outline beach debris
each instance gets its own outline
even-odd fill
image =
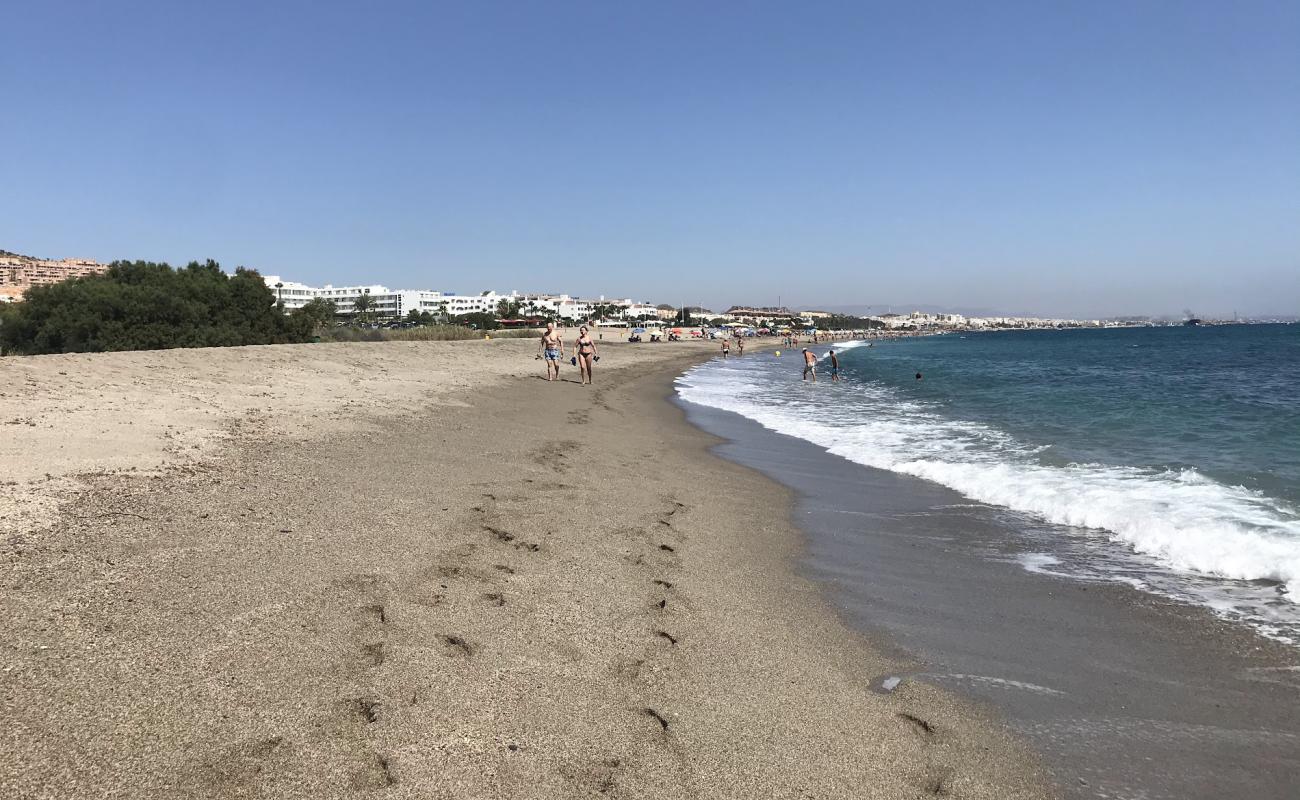
[[[663,730],[666,731],[669,729],[669,722],[658,712],[654,708],[647,707],[642,709],[642,713],[658,722]]]
[[[893,692],[901,683],[903,678],[896,676],[889,676],[882,681],[881,686],[882,690],[886,692]]]
[[[655,635],[667,640],[670,644],[675,646],[678,642],[677,638],[662,630],[655,631]]]
[[[921,718],[906,712],[899,712],[896,716],[908,723],[919,733],[925,738],[929,738],[935,735],[935,730],[931,723]]]

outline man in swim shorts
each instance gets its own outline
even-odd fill
[[[541,351],[540,356],[546,361],[548,382],[558,380],[560,361],[564,353],[562,339],[556,330],[554,322],[550,322],[541,337],[540,344]]]
[[[811,374],[812,382],[816,383],[816,375],[815,371],[816,357],[809,349],[804,348],[802,352],[805,360],[805,365],[803,371],[803,380],[806,382]]]
[[[831,372],[832,382],[839,382],[839,364],[838,359],[834,351],[830,350],[828,354],[831,367]]]

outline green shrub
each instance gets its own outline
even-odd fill
[[[223,272],[215,261],[193,262],[180,270],[163,263],[117,261],[102,275],[85,276],[50,285],[33,286],[21,301],[6,307],[0,331],[0,349],[7,353],[36,354],[249,345],[309,341],[319,318],[318,309],[285,315],[277,305],[275,295],[256,271],[239,268],[233,276]]]

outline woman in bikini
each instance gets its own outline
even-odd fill
[[[593,383],[592,374],[593,363],[596,357],[596,344],[590,336],[586,326],[582,326],[576,341],[577,351],[577,359],[582,379],[582,385]]]

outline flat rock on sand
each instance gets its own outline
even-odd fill
[[[908,681],[888,695],[869,692],[869,676],[903,671],[844,628],[790,567],[799,547],[786,492],[758,475],[708,455],[710,442],[664,400],[671,378],[700,350],[606,347],[597,387],[539,381],[528,342],[500,346],[412,348],[397,376],[421,388],[370,408],[347,392],[317,410],[330,423],[292,437],[227,427],[221,451],[150,476],[91,474],[49,528],[10,534],[4,545],[5,668],[0,677],[8,756],[0,770],[0,796],[11,797],[672,797],[1042,797],[1050,795],[1030,757],[979,711],[928,685]],[[309,381],[289,395],[318,393]],[[150,354],[162,370],[170,354]]]

